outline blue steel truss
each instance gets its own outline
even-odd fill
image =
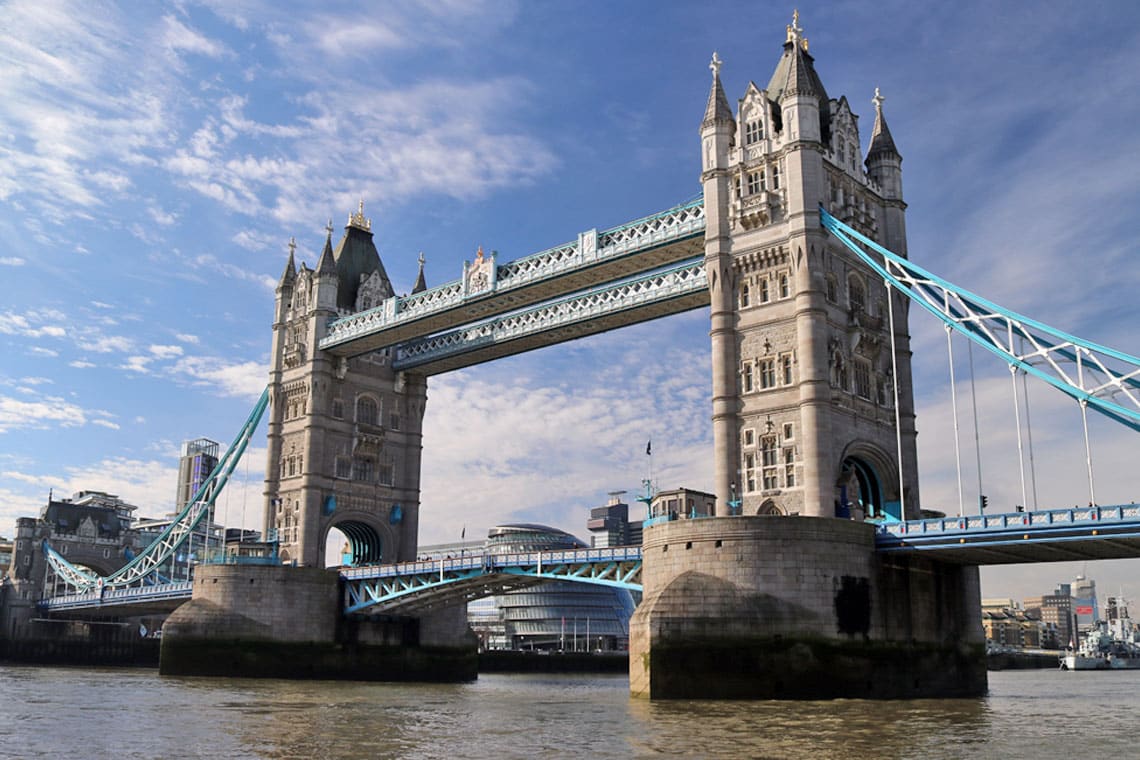
[[[1000,357],[1011,366],[1033,375],[1087,406],[1140,433],[1140,358],[1068,334],[1002,307],[942,279],[883,247],[834,217],[820,207],[822,225],[894,288],[937,317],[947,326]]]
[[[513,554],[475,554],[461,557],[344,569],[341,573],[345,587],[344,614],[390,612],[408,613],[433,606],[460,603],[547,580],[574,581],[640,591],[641,546],[599,549],[554,551]]]
[[[217,497],[221,492],[245,450],[267,407],[269,395],[266,387],[241,430],[209,476],[187,504],[166,529],[147,547],[120,569],[108,576],[102,577],[74,565],[44,542],[43,549],[49,565],[59,579],[80,593],[156,583],[158,570],[183,546],[200,523],[210,512]]]

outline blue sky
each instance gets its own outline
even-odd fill
[[[765,85],[777,61],[792,8],[753,2],[431,2],[299,4],[253,0],[117,4],[11,0],[0,6],[0,425],[0,534],[11,534],[16,516],[38,514],[50,490],[108,489],[158,516],[172,507],[179,444],[199,436],[229,443],[266,380],[274,285],[294,235],[300,257],[313,266],[330,216],[339,231],[361,198],[394,287],[410,290],[422,250],[430,285],[456,278],[479,244],[508,260],[671,206],[700,192],[697,130],[708,92],[710,54],[718,50],[730,102],[742,96],[750,79]],[[800,5],[801,22],[830,96],[847,95],[869,139],[874,87],[881,88],[892,133],[902,155],[911,257],[949,280],[1049,324],[1137,355],[1140,279],[1134,232],[1140,193],[1139,9],[1131,2],[956,3],[933,6],[890,0]],[[654,475],[662,487],[712,488],[707,313],[695,312],[431,379],[426,427],[421,540],[445,542],[507,520],[543,521],[583,535],[586,512],[612,490],[635,490],[646,473],[645,440],[654,439]],[[912,316],[924,506],[958,510],[944,334],[923,314]],[[1043,388],[1030,390],[1037,485],[1041,508],[1089,500],[1079,419],[1071,403]],[[987,358],[977,369],[986,491],[997,508],[1021,502],[1008,372]],[[1092,427],[1097,499],[1108,504],[1138,497],[1134,435],[1097,423]],[[984,571],[984,595],[1022,597],[1046,591],[1083,568],[1049,565]],[[230,521],[260,528],[263,435],[221,503]],[[1137,560],[1089,565],[1103,590],[1140,596]],[[967,461],[967,503],[977,474]]]

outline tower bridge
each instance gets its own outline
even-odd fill
[[[232,660],[252,674],[289,674],[302,644],[319,659],[346,645],[366,654],[362,671],[340,661],[326,673],[374,677],[468,677],[471,673],[463,616],[447,606],[345,627],[336,622],[345,609],[385,608],[474,593],[479,585],[520,582],[521,575],[470,557],[451,567],[416,567],[423,419],[430,375],[692,308],[709,307],[715,515],[646,525],[637,571],[645,595],[631,622],[631,692],[652,697],[972,696],[986,689],[977,564],[1004,561],[1049,561],[1063,556],[1140,556],[1135,510],[971,519],[926,520],[919,490],[908,305],[917,302],[952,330],[1093,409],[1132,427],[1140,422],[1140,359],[1066,335],[962,290],[912,265],[908,258],[901,160],[877,89],[867,151],[850,101],[828,96],[796,15],[765,87],[751,81],[734,111],[728,103],[716,54],[699,136],[701,199],[504,264],[480,252],[457,280],[428,290],[422,268],[412,295],[396,297],[360,205],[334,248],[331,227],[314,269],[297,264],[293,247],[276,289],[268,409],[265,528],[279,540],[280,559],[298,568],[203,565],[194,580],[192,600],[172,614],[162,648],[165,671],[207,673]],[[373,568],[339,574],[323,571],[325,539],[334,527],[348,537],[353,564]],[[235,640],[260,649],[272,666],[234,658]],[[581,562],[578,577],[601,582],[592,562]],[[91,578],[75,583],[89,593]]]

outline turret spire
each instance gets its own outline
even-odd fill
[[[411,292],[413,295],[424,291],[427,289],[424,271],[425,258],[422,251],[421,251],[418,258],[419,268],[417,278]]]
[[[317,276],[328,275],[334,275],[337,273],[335,259],[331,243],[331,237],[333,228],[331,218],[326,227],[326,241],[316,267],[316,272]]]
[[[279,281],[277,290],[281,290],[287,287],[291,287],[296,278],[295,252],[296,246],[295,237],[291,237],[288,245],[289,251],[289,255],[285,269]]]
[[[877,86],[872,101],[876,110],[875,121],[873,126],[871,142],[868,152],[868,161],[872,157],[878,155],[892,155],[901,159],[893,140],[883,114],[882,105],[885,100]]]
[[[723,62],[714,50],[709,67],[712,72],[713,80],[709,95],[702,127],[712,124],[721,123],[735,124],[732,113],[719,76],[719,72]]]

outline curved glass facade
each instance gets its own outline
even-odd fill
[[[481,648],[558,651],[628,650],[628,623],[635,606],[631,594],[625,590],[578,582],[550,581],[468,603],[468,622],[479,637]],[[532,524],[508,524],[492,528],[485,543],[486,552],[506,553],[588,548],[587,544],[570,534],[552,527]]]

